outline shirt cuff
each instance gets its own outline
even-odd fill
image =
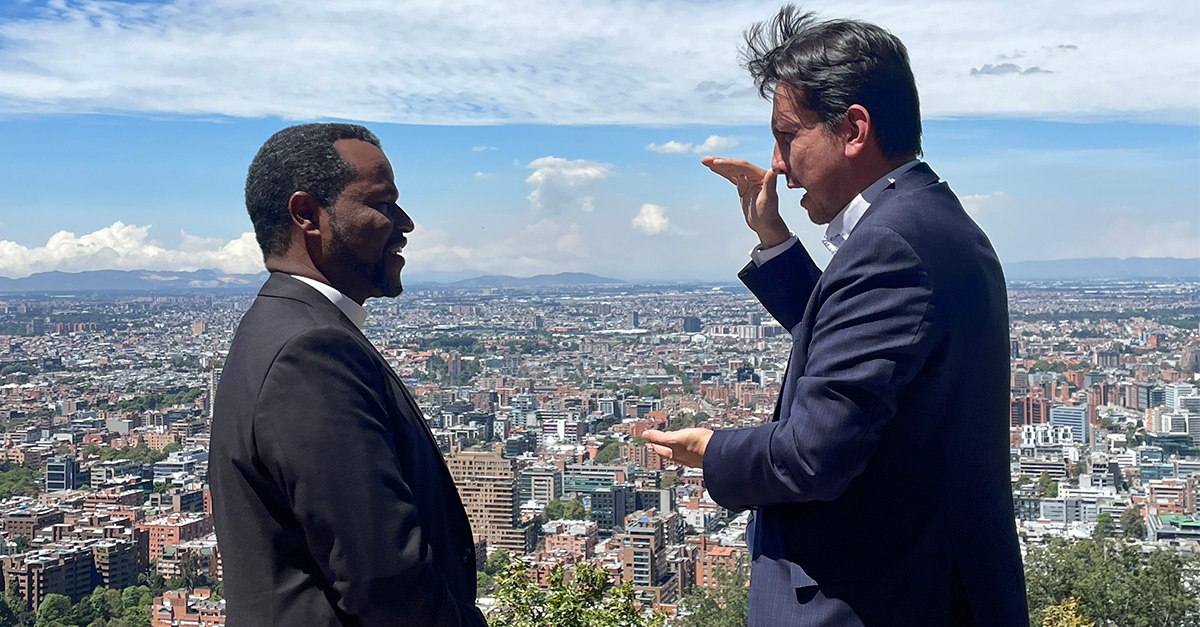
[[[791,234],[790,237],[781,243],[768,248],[763,248],[761,244],[749,252],[756,267],[760,267],[771,260],[788,250],[789,248],[798,243],[798,238],[795,234]]]

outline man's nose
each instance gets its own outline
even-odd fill
[[[409,233],[413,231],[415,227],[414,222],[404,209],[398,205],[395,205],[394,228],[404,233]]]
[[[786,160],[782,157],[782,152],[778,143],[775,143],[771,163],[772,168],[778,173],[785,174],[787,173],[787,165]]]

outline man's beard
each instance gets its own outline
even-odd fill
[[[395,297],[402,293],[403,288],[399,273],[393,278],[388,275],[388,257],[392,254],[385,250],[378,260],[372,264],[362,259],[355,254],[353,248],[342,235],[335,218],[331,223],[331,231],[330,246],[332,255],[341,263],[348,265],[353,273],[364,278],[370,287],[377,288],[385,297]]]

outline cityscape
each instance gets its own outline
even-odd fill
[[[601,568],[612,585],[629,584],[640,612],[656,612],[670,624],[694,624],[714,590],[728,596],[729,573],[745,575],[747,512],[727,511],[708,497],[701,471],[665,462],[638,437],[646,430],[701,425],[716,429],[757,425],[771,419],[791,339],[741,285],[726,283],[624,283],[595,281],[501,287],[420,284],[397,299],[368,300],[367,336],[416,395],[466,508],[477,545],[479,605],[487,615],[498,610],[497,583],[516,563],[534,587],[548,588],[584,564]],[[0,474],[0,561],[10,612],[67,617],[82,625],[222,625],[220,529],[214,529],[207,479],[211,402],[231,336],[255,293],[246,289],[27,292],[0,294],[0,418],[3,422]],[[1014,280],[1009,283],[1012,364],[1010,421],[1013,500],[1034,610],[1040,611],[1032,562],[1064,541],[1113,537],[1144,554],[1190,559],[1200,552],[1200,278],[1148,280]]]

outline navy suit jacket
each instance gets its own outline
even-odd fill
[[[484,618],[475,605],[475,554],[468,520],[449,472],[414,400],[377,350],[336,306],[316,290],[285,274],[272,273],[234,336],[215,399],[210,466],[210,479],[230,627],[297,626],[485,626]]]
[[[1009,474],[1009,337],[1005,286],[1000,265],[989,242],[946,185],[923,162],[901,176],[878,196],[822,273],[800,244],[759,267],[749,264],[739,276],[794,340],[774,422],[754,428],[715,431],[702,462],[706,486],[717,503],[736,509],[755,508],[747,541],[751,545],[750,626],[831,625],[1027,625],[1028,618],[1014,521]]]

